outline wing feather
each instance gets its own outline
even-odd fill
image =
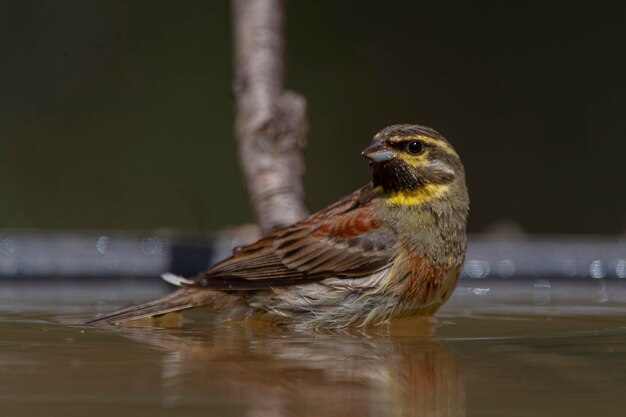
[[[390,261],[390,249],[395,246],[395,237],[375,216],[375,206],[378,195],[369,185],[348,196],[331,206],[290,227],[278,230],[251,245],[238,249],[234,255],[216,265],[206,272],[194,278],[192,286],[231,290],[257,288],[275,286],[296,284],[305,281],[318,280],[330,277],[358,277],[370,274],[385,267]]]

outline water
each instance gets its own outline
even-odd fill
[[[526,416],[624,416],[626,403],[626,325],[623,283],[603,283],[610,290],[608,299],[597,291],[603,285],[595,282],[553,292],[559,285],[481,283],[480,288],[463,283],[433,324],[417,321],[405,321],[366,332],[316,334],[294,333],[284,329],[211,323],[211,314],[199,311],[186,314],[182,327],[162,328],[102,328],[84,327],[72,324],[98,310],[107,310],[162,291],[158,288],[63,285],[20,285],[0,290],[0,322],[3,330],[0,345],[0,415],[5,416],[197,416]]]

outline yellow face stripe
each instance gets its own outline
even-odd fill
[[[410,191],[401,191],[392,193],[385,198],[385,203],[390,206],[417,206],[428,202],[443,195],[448,189],[448,184],[428,184],[418,189]]]
[[[388,140],[393,143],[394,142],[401,142],[413,140],[419,140],[425,143],[433,145],[439,148],[445,150],[449,154],[458,157],[458,155],[454,149],[450,145],[445,142],[441,140],[435,139],[428,136],[420,135],[415,135],[411,136],[391,136]]]
[[[396,157],[404,162],[409,165],[416,168],[417,167],[426,165],[430,162],[428,158],[428,152],[418,155],[412,155],[404,153],[397,153]]]

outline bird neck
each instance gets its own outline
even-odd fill
[[[413,207],[417,208],[441,198],[449,191],[449,184],[425,184],[421,186],[413,189],[400,190],[388,192],[386,192],[384,200],[385,204],[390,207]]]
[[[434,260],[442,263],[457,262],[462,258],[465,248],[465,236],[466,222],[469,206],[469,200],[464,182],[455,181],[446,185],[435,184],[431,185],[425,185],[417,190],[401,192],[384,193],[382,200],[384,217],[388,224],[411,251],[427,256]]]

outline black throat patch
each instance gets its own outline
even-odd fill
[[[404,191],[413,191],[422,187],[427,183],[424,179],[417,176],[417,172],[406,164],[396,159],[384,162],[373,164],[373,183],[374,187],[381,186],[385,192],[390,193]]]

